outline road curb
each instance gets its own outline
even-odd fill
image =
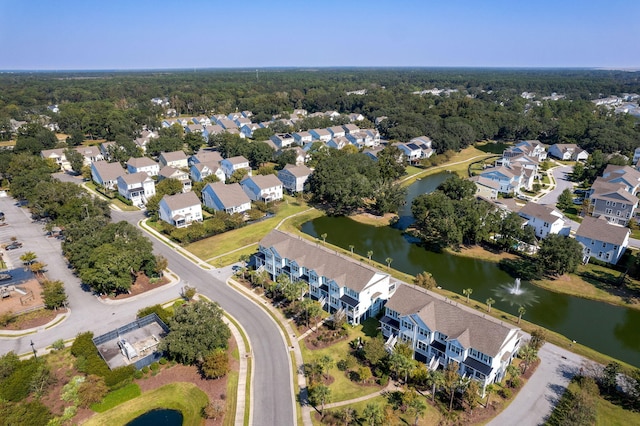
[[[14,339],[22,337],[26,335],[37,333],[39,331],[48,330],[53,328],[58,325],[63,323],[71,314],[71,309],[67,307],[67,312],[58,314],[52,320],[45,324],[40,326],[27,329],[19,330],[0,330],[0,339]]]

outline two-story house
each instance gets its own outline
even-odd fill
[[[290,146],[295,142],[294,138],[291,134],[287,133],[279,133],[272,136],[271,136],[270,140],[276,145],[277,149],[282,149]]]
[[[146,204],[147,200],[156,193],[154,180],[145,172],[136,172],[136,173],[120,175],[117,179],[117,185],[119,194],[137,206],[141,207]]]
[[[547,153],[545,147],[540,141],[536,140],[523,140],[518,142],[515,146],[509,148],[503,151],[503,157],[509,158],[510,157],[514,157],[522,155],[525,155],[534,159],[538,162],[544,161],[547,157]]]
[[[176,151],[172,152],[162,152],[159,156],[159,163],[163,166],[171,166],[179,169],[182,168],[188,168],[188,160],[186,154],[182,151]]]
[[[226,179],[229,179],[233,173],[237,170],[243,169],[247,170],[248,175],[251,176],[251,169],[249,165],[249,161],[243,156],[237,156],[224,159],[219,163],[225,175]]]
[[[333,126],[326,129],[328,130],[331,135],[333,140],[334,139],[340,137],[344,137],[346,134],[345,129],[341,126]]]
[[[144,172],[151,176],[157,176],[160,170],[160,166],[154,161],[148,157],[138,157],[140,158],[131,157],[127,162],[127,172],[131,174],[135,173]]]
[[[626,190],[626,186],[622,183],[611,183],[598,178],[593,184],[589,194],[589,202],[590,200],[589,210],[592,216],[596,218],[603,216],[609,223],[626,226],[634,214],[635,210],[638,206],[639,199],[637,197]]]
[[[65,152],[67,150],[64,148],[55,148],[57,149],[41,150],[41,157],[46,160],[50,160],[59,166],[61,171],[71,170],[71,166],[69,161],[67,160]]]
[[[179,228],[189,226],[192,222],[199,221],[203,219],[200,201],[194,192],[188,192],[172,195],[164,195],[159,204],[159,215],[160,219],[170,224]]]
[[[543,239],[550,234],[557,234],[565,236],[569,236],[571,228],[565,222],[561,212],[554,208],[532,202],[529,202],[517,213],[528,221],[524,225],[534,228],[536,237]]]
[[[91,164],[90,168],[91,170],[92,180],[98,185],[102,186],[108,189],[115,189],[117,185],[117,178],[126,172],[118,162],[113,163],[109,163],[105,161],[98,161]]]
[[[472,176],[469,180],[473,182],[476,186],[476,196],[484,198],[488,200],[494,200],[498,198],[498,194],[500,189],[500,183],[496,181],[479,176]]]
[[[192,183],[187,172],[181,169],[176,168],[171,166],[164,166],[160,171],[158,175],[158,180],[159,182],[165,179],[174,179],[179,181],[182,185],[182,192],[186,192],[191,191],[192,187]]]
[[[81,146],[73,148],[82,155],[83,159],[83,165],[88,166],[92,163],[98,161],[104,161],[104,156],[100,150],[99,146]]]
[[[555,144],[550,146],[548,152],[549,155],[558,159],[566,161],[586,161],[589,155],[588,152],[579,147],[577,144]]]
[[[240,183],[243,190],[252,201],[259,201],[268,202],[280,200],[283,198],[283,188],[282,183],[274,174],[249,176],[243,179]]]
[[[218,164],[224,159],[219,152],[206,148],[204,149],[200,149],[197,153],[190,156],[188,160],[188,165],[190,166],[197,163],[213,162]]]
[[[240,185],[239,183],[226,184],[219,182],[206,184],[202,192],[202,196],[204,205],[215,210],[222,211],[232,214],[235,213],[242,213],[251,209],[251,201]]]
[[[500,166],[485,169],[480,174],[480,176],[486,179],[492,180],[500,184],[499,192],[505,194],[517,192],[522,186],[522,174],[520,169],[515,167]]]
[[[629,166],[623,166],[608,164],[599,179],[611,183],[619,183],[624,185],[626,190],[633,195],[636,195],[640,189],[640,172],[637,170]]]
[[[263,128],[259,125],[261,124],[253,123],[249,123],[242,125],[240,128],[240,132],[246,136],[244,137],[252,138],[253,136],[253,132],[258,129]]]
[[[283,187],[291,193],[302,192],[304,188],[304,185],[312,172],[312,170],[306,166],[302,165],[292,165],[288,164],[282,170],[278,171],[278,178],[282,183]]]
[[[622,256],[628,245],[630,230],[625,227],[610,224],[602,218],[597,219],[588,216],[584,218],[575,234],[575,238],[583,247],[583,261],[586,262],[592,257],[611,264],[616,264]]]
[[[332,138],[332,134],[326,129],[312,129],[308,131],[311,135],[314,141],[319,140],[324,142],[328,142]]]
[[[261,240],[255,258],[257,266],[265,269],[274,280],[281,274],[287,274],[293,280],[309,283],[308,294],[310,298],[320,301],[324,310],[333,313],[339,310],[345,313],[348,322],[355,325],[370,317],[374,317],[382,308],[384,303],[395,290],[397,284],[389,275],[349,257],[340,255],[319,244],[274,229]]]
[[[306,131],[300,131],[302,132],[297,132],[292,135],[296,144],[303,146],[313,140],[312,134]]]
[[[214,161],[215,162],[201,162],[193,164],[190,168],[190,174],[191,178],[194,182],[198,182],[203,181],[207,177],[211,175],[215,175],[219,181],[224,182],[226,178],[225,174],[218,162]]]
[[[386,303],[385,314],[380,321],[381,329],[389,349],[399,342],[407,344],[413,351],[415,359],[426,364],[431,371],[441,366],[445,367],[455,361],[459,367],[459,374],[479,381],[483,390],[489,384],[500,381],[505,375],[507,367],[516,355],[521,344],[521,337],[519,328],[478,312],[444,297],[412,285],[402,283]]]

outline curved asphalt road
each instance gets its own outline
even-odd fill
[[[49,271],[46,275],[52,280],[63,280],[68,295],[71,314],[66,320],[51,328],[17,338],[0,337],[0,354],[12,351],[21,354],[31,351],[30,341],[34,342],[35,349],[41,350],[59,339],[71,339],[81,332],[91,330],[98,335],[118,327],[134,319],[137,311],[146,306],[165,302],[179,296],[180,287],[186,282],[211,299],[220,303],[221,307],[240,322],[250,339],[253,359],[252,408],[252,423],[258,425],[295,425],[295,416],[291,361],[288,348],[278,326],[263,309],[225,284],[226,279],[231,273],[230,268],[207,271],[200,268],[154,237],[150,238],[154,245],[154,250],[168,259],[171,270],[178,274],[182,281],[179,285],[163,288],[141,297],[109,304],[100,302],[89,292],[82,289],[78,278],[66,266],[66,262],[61,255],[60,240],[45,237],[42,225],[31,223],[28,210],[18,207],[10,197],[2,197],[0,201],[0,210],[5,212],[7,225],[0,228],[0,243],[7,242],[14,234],[24,244],[23,248],[2,254],[11,257],[15,265],[20,265],[19,256],[26,251],[36,252],[38,260],[47,264]],[[111,211],[114,221],[125,220],[135,225],[142,217],[141,212],[129,213]]]

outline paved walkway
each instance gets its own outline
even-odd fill
[[[319,326],[323,325],[326,320],[327,319],[323,319],[297,338],[298,341],[304,340],[308,335],[317,330]]]
[[[235,340],[236,340],[239,353],[239,377],[237,390],[237,394],[235,418],[235,426],[244,426],[244,416],[247,402],[246,397],[248,360],[251,356],[250,347],[246,347],[240,331],[236,325],[223,316],[223,321],[228,325]],[[253,369],[251,370],[250,387],[249,413],[251,413],[254,399],[252,381],[253,383]],[[252,417],[250,414],[248,421],[248,426],[252,426]],[[237,324],[241,324],[240,323],[234,318]],[[244,336],[248,335],[243,330]]]
[[[325,409],[330,408],[335,408],[356,403],[372,399],[385,393],[390,392],[401,389],[401,387],[396,383],[390,380],[386,387],[376,392],[360,397],[349,400],[341,401],[329,404],[325,404]]]

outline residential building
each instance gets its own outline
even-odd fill
[[[217,121],[217,124],[227,131],[231,129],[238,129],[238,125],[233,121],[229,119],[221,119]]]
[[[345,131],[345,135],[356,133],[358,133],[360,132],[360,128],[357,126],[353,124],[347,124],[342,126],[343,130]]]
[[[189,157],[188,161],[188,165],[192,165],[197,163],[214,162],[219,164],[223,159],[223,158],[218,151],[214,151],[210,149],[204,148],[206,149],[201,149],[195,154]]]
[[[278,178],[282,183],[283,187],[290,192],[302,192],[305,184],[312,171],[311,169],[303,165],[286,165],[282,170],[278,171]]]
[[[484,169],[480,174],[480,176],[486,179],[492,180],[500,184],[499,193],[511,193],[518,192],[522,186],[522,171],[518,168],[514,167],[501,166]]]
[[[640,147],[639,147],[634,150],[634,154],[632,162],[632,164],[636,165],[636,169],[638,164],[638,163],[640,160]]]
[[[589,200],[590,201],[589,210],[592,216],[596,218],[603,216],[609,223],[626,226],[634,214],[635,210],[638,206],[639,199],[637,197],[626,190],[626,186],[621,182],[616,183],[608,182],[598,178],[594,183],[590,191]]]
[[[549,234],[556,234],[569,236],[571,228],[567,225],[561,212],[554,208],[532,202],[528,202],[518,213],[522,217],[528,220],[524,226],[531,226],[535,231],[536,238],[545,239]]]
[[[500,182],[493,180],[480,176],[474,176],[469,179],[476,185],[476,196],[490,200],[494,200],[498,198],[498,194],[500,189]]]
[[[70,164],[66,157],[65,150],[66,152],[66,148],[56,148],[58,149],[41,150],[41,157],[46,160],[50,160],[54,162],[59,166],[61,171],[71,170]]]
[[[411,142],[409,143],[400,143],[396,145],[402,152],[404,157],[408,163],[413,164],[417,164],[423,159],[429,158],[434,153],[433,149],[425,144],[419,144]]]
[[[158,175],[158,181],[161,181],[165,179],[174,179],[180,181],[182,184],[182,192],[186,192],[191,191],[192,185],[189,175],[187,172],[181,169],[178,169],[172,166],[164,166],[160,171]]]
[[[297,132],[292,135],[296,144],[303,146],[307,143],[312,142],[313,139],[312,134],[306,131],[300,131],[302,132]]]
[[[626,190],[631,194],[636,195],[640,189],[640,172],[629,166],[624,166],[608,164],[602,174],[602,177],[598,179],[611,183],[619,183],[624,185]]]
[[[226,178],[225,174],[218,162],[213,161],[211,162],[205,162],[193,164],[190,169],[190,174],[191,178],[194,182],[198,182],[203,181],[207,177],[211,175],[215,175],[220,182],[225,182]]]
[[[159,215],[160,219],[170,224],[179,228],[185,227],[196,221],[202,221],[202,211],[200,201],[194,192],[188,192],[172,195],[164,195],[159,204]]]
[[[335,119],[335,118],[340,116],[340,112],[339,114],[337,111],[329,110],[331,111],[326,111],[324,114],[325,116],[330,118],[331,120]]]
[[[134,172],[136,173],[120,175],[117,179],[118,192],[125,198],[130,201],[135,205],[140,207],[146,204],[147,200],[156,193],[154,180],[145,172]]]
[[[188,160],[185,153],[182,151],[175,151],[173,152],[162,152],[159,156],[159,163],[163,166],[171,166],[177,168],[188,168]]]
[[[83,156],[83,164],[88,167],[91,163],[104,160],[104,157],[98,146],[81,146],[73,148]]]
[[[310,129],[309,132],[313,138],[313,140],[319,140],[324,142],[328,142],[332,138],[332,134],[326,129]]]
[[[399,341],[408,345],[412,350],[415,359],[426,364],[430,370],[448,366],[452,362],[456,362],[459,367],[459,374],[479,381],[484,392],[486,386],[495,382],[500,382],[505,375],[507,368],[515,357],[521,344],[521,334],[519,328],[493,318],[447,298],[417,287],[402,282],[386,304],[385,314],[380,321],[382,333],[387,340],[387,347],[391,348]]]
[[[291,146],[294,142],[294,138],[291,134],[287,133],[279,133],[272,136],[271,136],[270,140],[276,145],[277,149],[282,149]]]
[[[249,176],[251,176],[251,169],[249,165],[249,160],[242,156],[229,157],[231,158],[224,159],[219,163],[225,175],[226,179],[229,179],[236,170],[243,169],[247,170]]]
[[[239,183],[226,184],[219,182],[206,184],[202,192],[202,197],[204,205],[210,208],[232,214],[235,213],[242,213],[251,209],[251,201],[240,185]]]
[[[263,175],[249,176],[243,179],[240,183],[241,187],[252,201],[259,201],[268,202],[280,200],[283,198],[283,188],[282,183],[273,173],[268,175]]]
[[[245,135],[245,137],[253,138],[253,132],[258,129],[262,128],[259,124],[255,123],[249,123],[242,125],[240,128],[240,132]]]
[[[209,137],[220,134],[225,132],[224,128],[221,126],[216,124],[214,125],[208,125],[204,127],[205,131],[208,136]]]
[[[345,129],[341,126],[335,126],[327,128],[327,130],[331,135],[333,140],[334,139],[340,137],[344,137],[346,134]]]
[[[507,158],[520,156],[525,155],[536,160],[538,162],[544,161],[547,157],[547,153],[545,147],[540,141],[536,140],[522,140],[524,141],[519,141],[516,145],[507,149],[503,153],[503,157]]]
[[[350,145],[350,140],[343,136],[336,136],[338,137],[333,137],[326,145],[327,147],[340,150],[344,148],[345,146]]]
[[[409,143],[412,143],[422,147],[422,149],[428,148],[432,148],[432,139],[426,136],[419,136],[410,140]]]
[[[575,234],[575,238],[583,247],[583,261],[586,262],[592,257],[611,264],[616,264],[624,253],[629,242],[630,230],[625,227],[612,225],[602,218],[597,219],[588,216],[584,218]]]
[[[127,162],[127,172],[131,174],[141,172],[146,172],[150,176],[157,176],[160,170],[160,166],[154,161],[148,157],[131,157]]]
[[[91,164],[90,168],[91,170],[92,180],[98,185],[102,186],[108,189],[115,189],[117,185],[117,178],[126,172],[118,162],[113,163],[109,163],[105,161],[98,161]]]
[[[548,154],[551,156],[561,160],[568,161],[586,161],[589,155],[586,151],[581,148],[576,144],[555,144],[549,147]]]
[[[363,121],[365,118],[362,114],[356,113],[350,113],[348,115],[350,122]]]
[[[365,264],[331,250],[318,243],[314,243],[278,230],[274,230],[261,240],[255,258],[258,268],[264,268],[274,280],[281,274],[286,274],[293,280],[300,280],[309,284],[308,293],[310,298],[323,301],[323,308],[331,314],[339,310],[344,312],[349,323],[355,325],[370,317],[374,317],[382,308],[384,303],[395,290],[397,283],[389,275]]]

